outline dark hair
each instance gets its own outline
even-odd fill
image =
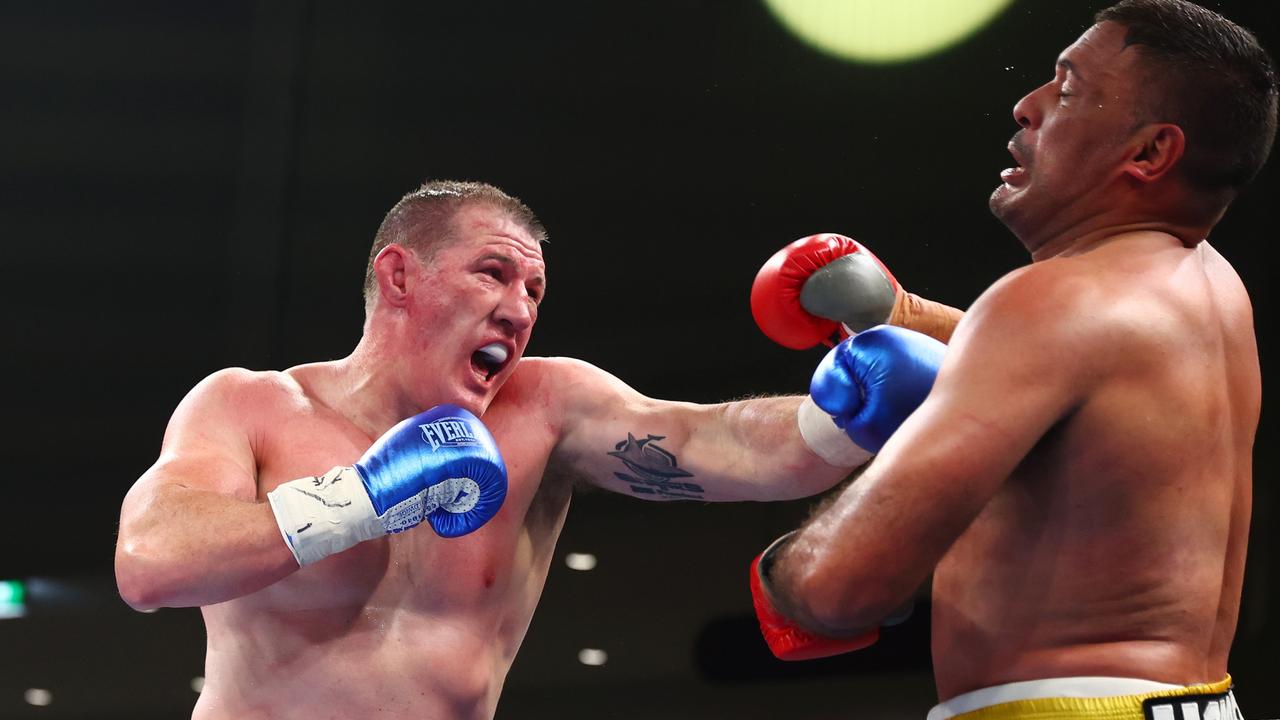
[[[1145,64],[1147,85],[1153,92],[1139,107],[1139,122],[1169,122],[1180,126],[1188,140],[1182,162],[1183,176],[1196,188],[1225,194],[1227,201],[1257,174],[1270,153],[1277,124],[1277,83],[1273,62],[1252,33],[1214,12],[1184,0],[1125,0],[1096,14],[1095,23],[1114,22],[1126,28],[1125,47],[1136,46]]]
[[[381,250],[391,243],[397,243],[411,250],[423,261],[429,261],[435,251],[455,238],[454,218],[463,207],[483,205],[504,213],[513,221],[525,229],[539,242],[546,241],[546,231],[531,209],[518,199],[489,184],[477,182],[446,180],[434,180],[403,196],[388,212],[377,230],[368,260],[363,290],[367,312],[377,291],[373,262]]]

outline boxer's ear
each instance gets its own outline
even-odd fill
[[[379,252],[373,263],[375,276],[381,298],[392,307],[402,308],[408,303],[412,281],[411,272],[415,260],[407,249],[397,243],[390,243]]]
[[[1131,152],[1123,166],[1123,171],[1131,177],[1143,183],[1154,182],[1166,176],[1180,161],[1185,151],[1185,136],[1180,126],[1165,123],[1147,125],[1140,129],[1135,136]]]

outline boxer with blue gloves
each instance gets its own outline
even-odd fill
[[[542,227],[526,205],[482,183],[437,181],[408,194],[387,214],[370,250],[365,286],[366,322],[359,342],[347,357],[270,371],[224,368],[200,382],[174,410],[157,461],[137,480],[122,504],[115,573],[122,598],[134,608],[201,607],[209,645],[196,719],[225,720],[247,717],[493,717],[507,672],[534,614],[575,489],[585,483],[647,501],[783,501],[823,493],[849,474],[842,455],[909,404],[896,377],[910,341],[891,328],[869,330],[832,355],[830,378],[815,386],[814,400],[839,418],[811,408],[804,434],[796,419],[801,397],[770,397],[707,405],[649,398],[598,367],[572,358],[524,356],[546,288]],[[864,411],[839,405],[842,383],[864,383],[873,396]]]
[[[864,464],[881,449],[889,437],[928,396],[947,347],[931,337],[909,329],[881,325],[852,336],[827,353],[812,377],[809,397],[802,402],[798,415],[801,435],[812,450],[833,466],[855,467]],[[773,543],[750,564],[750,586],[754,605],[765,640],[775,656],[785,660],[811,659],[863,648],[878,640],[878,628],[846,637],[826,637],[800,627],[779,610],[768,586],[769,570],[778,550],[786,543],[789,533]]]
[[[946,349],[942,342],[910,329],[881,325],[860,333],[842,342],[826,354],[812,377],[809,396],[803,401],[798,412],[800,430],[807,444],[832,465],[856,467],[871,459],[908,415],[921,404],[931,388]]]
[[[458,537],[479,528],[499,511],[506,494],[506,469],[492,436],[480,420],[461,407],[445,404],[411,417],[392,427],[351,466],[338,466],[321,476],[282,483],[267,495],[282,534],[301,567],[370,539],[410,529],[426,519],[441,537]]]
[[[882,261],[863,245],[841,234],[823,233],[802,237],[777,251],[758,271],[751,290],[751,309],[758,326],[773,342],[798,351],[843,338],[820,362],[798,411],[798,427],[806,445],[831,466],[854,468],[866,464],[929,393],[946,349],[945,345],[964,312],[905,291]],[[849,636],[829,637],[806,630],[781,611],[768,588],[769,571],[778,553],[794,532],[779,538],[750,563],[749,585],[762,633],[774,656],[784,660],[812,659],[860,649],[878,640],[878,627]],[[892,625],[905,619],[911,611],[910,601],[881,624]]]

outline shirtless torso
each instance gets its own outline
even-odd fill
[[[1052,76],[1013,105],[1017,129],[1008,146],[1015,165],[1002,171],[989,206],[1031,254],[1032,263],[1007,275],[983,293],[956,326],[931,391],[854,483],[773,551],[768,570],[770,601],[798,624],[825,635],[857,637],[888,617],[932,575],[932,646],[939,700],[934,717],[1057,717],[1089,708],[1089,717],[1143,717],[1142,700],[1132,696],[1107,704],[1061,704],[1059,700],[1133,695],[1161,685],[1223,684],[1240,604],[1251,505],[1252,453],[1262,397],[1251,304],[1238,275],[1206,240],[1243,184],[1262,166],[1275,134],[1277,89],[1271,61],[1248,32],[1197,5],[1169,0],[1114,5],[1057,58]],[[1009,689],[1010,683],[1103,676],[1137,682],[1038,682]],[[1183,78],[1193,45],[1197,68],[1213,57],[1215,72]],[[1196,114],[1221,98],[1222,112]]]
[[[1260,378],[1250,302],[1234,269],[1205,241],[1190,247],[1166,232],[1142,231],[1100,235],[1007,275],[980,296],[957,326],[931,393],[857,480],[795,537],[774,568],[814,627],[848,631],[873,626],[932,574],[932,643],[939,699],[1017,681],[1089,676],[1132,678],[1176,685],[1222,681],[1239,608],[1250,512],[1252,447],[1260,409]]]
[[[498,515],[477,532],[443,542],[426,527],[362,544],[307,567],[255,593],[203,608],[208,637],[206,682],[194,715],[198,719],[308,716],[362,717],[376,707],[384,717],[492,717],[505,676],[527,629],[545,581],[556,540],[568,510],[572,487],[568,478],[545,472],[557,436],[556,406],[535,387],[552,362],[525,358],[483,418],[497,439],[508,468],[508,496]],[[254,411],[245,414],[258,471],[256,493],[259,502],[279,483],[355,461],[371,441],[343,417],[338,398],[331,407],[320,399],[333,397],[324,366],[312,365],[277,373],[226,372]]]
[[[1190,3],[1132,3],[1114,6],[1058,56],[1052,76],[1013,105],[1012,161],[990,199],[991,209],[1031,253],[1033,263],[1008,274],[981,295],[957,325],[931,393],[849,490],[799,532],[772,570],[816,628],[872,627],[933,573],[932,646],[939,699],[1021,681],[1100,675],[1183,685],[1222,682],[1238,616],[1251,511],[1252,451],[1260,410],[1260,372],[1251,305],[1239,276],[1207,240],[1239,188],[1224,180],[1223,167],[1259,169],[1275,131],[1275,83],[1266,54],[1246,31]],[[1247,133],[1215,127],[1236,144],[1209,147],[1207,127],[1184,133],[1185,107],[1205,102],[1213,83],[1186,83],[1151,105],[1153,78],[1164,76],[1193,39],[1239,76],[1223,75],[1252,91],[1225,93],[1259,121]]]
[[[506,674],[524,636],[542,590],[575,483],[584,482],[649,500],[767,500],[810,496],[832,486],[849,471],[825,464],[801,439],[796,420],[799,398],[766,398],[712,406],[649,399],[589,363],[565,358],[521,358],[546,283],[538,239],[504,207],[489,200],[457,207],[437,250],[421,255],[394,241],[372,255],[370,313],[361,341],[349,357],[278,372],[219,371],[196,386],[173,412],[158,461],[138,479],[124,500],[115,567],[121,594],[135,608],[200,606],[204,613],[208,638],[205,685],[194,714],[199,720],[333,717],[492,718]],[[425,525],[355,544],[300,568],[265,497],[277,486],[352,464],[398,420],[443,403],[455,403],[481,416],[495,438],[509,475],[505,502],[488,523],[462,537],[442,538]],[[438,203],[468,188],[446,180],[402,201]],[[497,345],[507,350],[499,362],[481,350]],[[408,217],[394,208],[384,228]],[[428,232],[417,225],[392,235]]]
[[[688,473],[680,496],[710,500],[777,499],[811,495],[831,486],[847,471],[826,465],[803,445],[794,422],[798,398],[770,398],[715,406],[650,400],[590,364],[563,358],[525,358],[483,415],[509,470],[507,499],[494,518],[471,535],[442,539],[424,525],[393,536],[370,540],[298,570],[263,498],[277,485],[355,461],[374,440],[349,420],[337,362],[307,365],[280,372],[220,371],[198,385],[174,414],[159,463],[134,488],[123,515],[119,571],[123,588],[146,576],[156,589],[126,595],[136,607],[200,605],[208,637],[205,684],[193,716],[198,720],[341,717],[432,718],[492,718],[504,680],[536,608],[576,483],[588,483],[654,500],[674,498],[638,493],[614,475],[627,467],[609,453],[631,434],[662,434],[664,450]],[[165,477],[197,477],[196,464],[206,473],[199,489],[173,485]],[[240,468],[224,455],[238,449]]]
[[[1037,678],[1083,675],[1137,677],[1177,684],[1215,681],[1224,677],[1239,606],[1250,514],[1252,445],[1259,412],[1260,378],[1250,302],[1235,271],[1207,242],[1188,249],[1167,235],[1148,233],[1118,238],[1091,251],[1028,266],[994,293],[1065,291],[1075,298],[1057,308],[1070,319],[1026,317],[1054,327],[1053,334],[1036,341],[1057,344],[1061,362],[1080,364],[1086,389],[1021,462],[942,559],[934,576],[933,635],[935,670],[942,699],[985,686]],[[970,315],[985,312],[981,298]]]

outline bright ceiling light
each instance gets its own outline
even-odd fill
[[[565,559],[566,565],[573,570],[584,571],[588,571],[594,569],[597,564],[597,559],[595,555],[588,553],[568,553]]]
[[[916,59],[936,53],[969,37],[994,19],[1013,0],[764,0],[765,4],[783,25],[806,43],[819,50],[844,59],[873,63],[890,63]]]
[[[48,689],[33,688],[25,690],[24,699],[28,704],[35,706],[46,706],[51,704],[53,698],[51,693]]]
[[[584,648],[578,652],[578,659],[581,664],[592,666],[603,666],[607,661],[607,654],[604,650],[592,648]]]

